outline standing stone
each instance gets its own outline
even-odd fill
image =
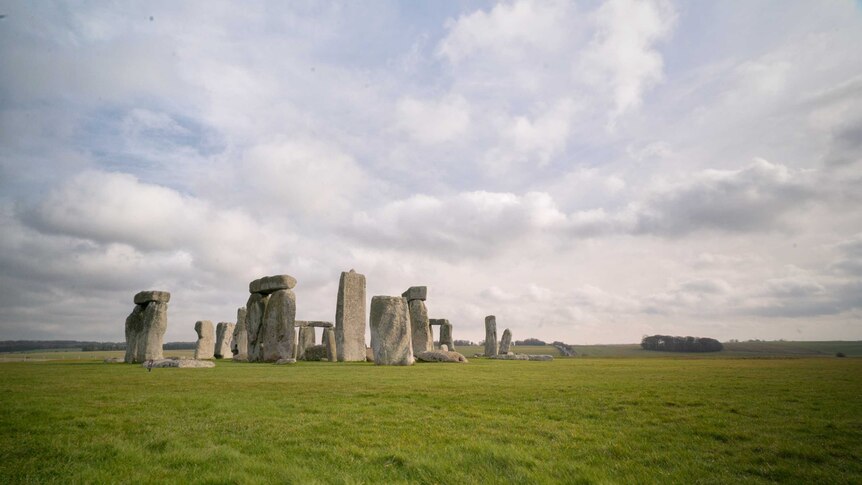
[[[341,272],[337,300],[335,328],[336,328],[337,354],[338,361],[364,361],[366,353],[365,349],[366,307],[365,302],[366,280],[364,275],[357,273],[352,268],[349,272]]]
[[[144,325],[144,331],[143,335],[144,347],[138,347],[139,355],[141,361],[155,360],[163,358],[163,337],[167,328],[167,312],[168,306],[167,302],[155,301],[146,304],[143,315]]]
[[[244,361],[248,361],[248,339],[246,319],[246,308],[242,307],[237,309],[237,322],[234,328],[233,334],[233,338],[231,346],[231,350],[234,360]]]
[[[314,327],[308,326],[299,327],[297,354],[297,360],[305,360],[306,349],[315,345],[315,338]]]
[[[444,319],[440,326],[439,337],[439,342],[441,346],[446,345],[450,351],[455,351],[452,328],[452,324],[447,320]]]
[[[283,359],[295,359],[296,338],[295,333],[295,321],[296,305],[294,293],[288,289],[282,289],[274,292],[270,295],[265,308],[263,320],[259,334],[258,342],[260,347],[261,360],[265,362],[273,362]]]
[[[412,349],[409,309],[407,300],[402,297],[374,296],[372,300],[370,313],[371,337],[374,360],[377,365],[412,365],[414,361]]]
[[[198,360],[209,359],[213,359],[215,346],[215,337],[213,325],[211,321],[203,320],[205,321],[197,321],[194,328],[198,336],[198,338],[194,355],[194,359]]]
[[[496,320],[494,315],[485,316],[485,329],[486,331],[484,347],[484,355],[487,357],[492,357],[498,355],[498,345],[496,327]]]
[[[124,361],[127,363],[141,362],[138,358],[138,347],[144,343],[140,342],[143,333],[144,322],[143,321],[144,305],[136,305],[131,313],[127,318],[125,323],[126,351]]]
[[[332,328],[324,328],[322,336],[322,342],[326,349],[326,357],[329,362],[333,362],[337,361],[337,347],[335,334],[335,330]]]
[[[504,330],[499,346],[498,352],[503,355],[507,354],[511,351],[511,346],[512,336],[510,331],[508,328]]]
[[[221,322],[217,324],[216,331],[216,342],[214,355],[216,359],[221,359],[228,356],[232,356],[231,348],[235,324],[228,322]]]
[[[130,363],[159,359],[163,358],[162,340],[167,328],[167,308],[171,293],[163,291],[141,291],[132,298],[136,305],[132,312],[126,320],[125,329],[127,349],[124,361]]]
[[[247,341],[247,357],[250,362],[260,362],[262,358],[260,337],[266,305],[270,297],[269,295],[263,295],[256,293],[252,293],[249,298],[246,307]]]
[[[424,301],[419,299],[409,300],[408,307],[409,305],[410,322],[412,334],[412,349],[414,355],[423,352],[433,350],[433,338],[430,327],[427,309]]]

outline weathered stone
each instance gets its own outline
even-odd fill
[[[237,322],[234,328],[231,349],[233,355],[233,359],[237,361],[248,361],[248,337],[246,319],[246,308],[242,307],[237,309]]]
[[[204,360],[182,359],[157,359],[155,360],[149,361],[142,363],[142,367],[149,368],[210,368],[215,367],[215,363],[212,361]]]
[[[125,322],[125,330],[127,350],[123,361],[130,363],[162,358],[162,339],[167,327],[167,303],[154,301],[150,301],[141,304],[137,304]],[[155,293],[167,293],[165,292],[151,292]]]
[[[419,300],[425,301],[427,298],[427,286],[415,286],[410,288],[400,295],[408,300],[408,301]]]
[[[266,276],[249,283],[249,292],[251,293],[270,294],[276,291],[284,289],[292,289],[296,286],[297,281],[294,277],[285,274],[285,275]]]
[[[213,324],[211,321],[205,320],[203,321],[197,321],[194,327],[198,337],[194,354],[194,359],[201,360],[214,358],[215,338]]]
[[[294,293],[288,289],[280,289],[271,294],[265,308],[264,317],[259,339],[261,350],[261,360],[265,362],[274,362],[278,360],[296,358],[295,353],[296,346],[295,323],[296,306]]]
[[[136,305],[132,312],[127,318],[125,322],[126,350],[124,361],[127,363],[142,362],[138,357],[138,349],[143,331],[144,325],[143,321],[144,305]]]
[[[409,309],[412,345],[414,355],[423,352],[433,350],[433,338],[429,324],[428,313],[424,300],[410,300],[408,304]]]
[[[306,348],[304,353],[303,360],[308,361],[317,361],[328,360],[327,355],[327,350],[325,345],[313,345]]]
[[[485,316],[485,331],[486,329],[484,348],[485,356],[490,357],[498,355],[498,345],[496,327],[496,320],[494,315]]]
[[[296,320],[295,325],[297,327],[304,327],[327,328],[333,328],[334,326],[332,322],[322,321],[312,321]]]
[[[402,297],[380,296],[374,296],[371,302],[370,319],[372,348],[374,353],[374,362],[378,365],[412,365],[414,361],[412,349],[410,319],[407,300]]]
[[[443,324],[443,323],[447,321],[446,319],[429,319],[429,325],[432,326],[439,326]]]
[[[294,358],[284,358],[278,360],[274,362],[276,365],[295,364],[296,364],[297,360]]]
[[[467,363],[468,361],[465,356],[457,352],[446,351],[442,350],[436,350],[421,352],[415,355],[417,361],[428,362],[446,362]]]
[[[508,328],[504,330],[499,346],[498,351],[499,354],[507,354],[510,352],[512,337],[510,330]]]
[[[220,359],[232,356],[231,348],[235,324],[228,322],[219,322],[216,327],[216,339],[214,355],[216,359]]]
[[[449,350],[448,346],[446,344],[442,344],[441,346],[440,344],[440,348],[439,350],[444,352],[448,352]]]
[[[247,359],[251,362],[260,362],[262,359],[261,346],[261,333],[266,305],[270,297],[269,295],[263,295],[256,293],[252,293],[249,298],[246,307],[247,341]]]
[[[366,308],[365,300],[366,284],[365,276],[351,269],[350,272],[341,272],[337,299],[335,329],[336,329],[337,355],[338,361],[360,361],[365,360],[366,354],[365,350]]]
[[[366,351],[366,356],[365,361],[368,362],[374,362],[374,353],[372,348],[367,346]]]
[[[493,359],[504,360],[530,360],[528,355],[522,354],[501,354],[499,355],[489,356]]]
[[[552,355],[544,354],[540,354],[538,355],[528,355],[529,360],[532,361],[550,361],[554,360]]]
[[[335,330],[332,328],[324,328],[322,336],[322,342],[326,349],[326,357],[329,362],[337,362],[337,347],[335,334]]]
[[[303,326],[298,328],[298,335],[297,352],[296,356],[297,360],[306,360],[305,355],[307,348],[315,345],[315,334],[314,327],[307,326]]]
[[[171,295],[168,291],[148,290],[146,291],[141,291],[134,296],[134,302],[136,305],[140,305],[153,302],[169,303]]]
[[[455,351],[452,328],[452,324],[447,320],[443,319],[442,322],[444,322],[440,325],[439,338],[439,342],[441,346],[446,345],[450,351]]]

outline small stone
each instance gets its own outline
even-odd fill
[[[151,302],[169,303],[171,295],[168,291],[149,290],[146,291],[141,291],[134,296],[134,303],[137,305],[145,304]]]
[[[400,295],[408,300],[408,301],[419,300],[425,301],[427,298],[427,286],[415,286],[410,288]]]
[[[530,360],[528,355],[522,354],[502,354],[500,355],[491,356],[490,358],[500,360]]]
[[[187,359],[159,359],[150,361],[142,363],[142,367],[149,368],[211,368],[215,367],[215,363],[212,361]]]
[[[296,359],[292,358],[284,358],[273,362],[277,365],[294,364],[297,362]]]
[[[297,281],[294,277],[284,274],[283,275],[267,276],[250,282],[249,287],[249,293],[269,294],[279,290],[288,289],[292,289],[297,285]]]
[[[215,339],[213,324],[211,321],[205,320],[203,321],[197,321],[194,328],[198,336],[198,338],[194,354],[194,359],[198,360],[211,359],[214,357]]]
[[[117,363],[123,363],[124,359],[120,357],[113,357],[109,358],[105,358],[104,363],[110,363],[108,364]]]
[[[529,360],[532,361],[552,361],[554,356],[545,354],[540,354],[538,355],[528,355]]]
[[[449,350],[448,346],[446,344],[442,344],[441,346],[440,344],[440,348],[439,350],[444,352],[448,352]]]
[[[327,351],[326,346],[322,345],[313,345],[306,348],[304,353],[303,360],[308,361],[322,361],[327,360]]]
[[[465,356],[457,352],[446,351],[442,350],[433,350],[418,353],[415,357],[417,361],[428,362],[444,362],[467,363],[468,361]]]

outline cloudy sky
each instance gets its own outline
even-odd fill
[[[412,285],[428,285],[430,317],[450,319],[457,339],[483,339],[483,316],[491,314],[518,339],[532,337],[576,343],[637,343],[644,334],[661,333],[745,339],[862,339],[862,3],[849,1],[757,1],[685,2],[620,0],[575,2],[378,2],[1,2],[0,40],[0,339],[86,339],[120,341],[135,291],[160,288],[172,292],[166,341],[193,341],[195,320],[232,321],[246,299],[250,279],[285,272],[297,278],[298,319],[333,320],[339,273],[354,268],[368,277],[367,295],[397,295]]]

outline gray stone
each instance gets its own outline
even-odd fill
[[[410,288],[400,295],[408,300],[408,301],[419,300],[425,301],[427,298],[427,286],[415,286]]]
[[[444,322],[448,322],[447,321],[446,319],[429,319],[429,325],[432,326],[438,326],[443,325]]]
[[[374,353],[372,348],[367,346],[366,351],[366,356],[365,361],[368,362],[374,362]]]
[[[260,362],[262,359],[261,344],[261,332],[266,305],[270,297],[269,295],[263,295],[256,293],[252,293],[249,298],[246,307],[247,341],[247,359],[251,362]]]
[[[408,304],[410,317],[412,348],[414,355],[423,352],[433,350],[433,338],[429,324],[428,313],[424,300],[410,300]]]
[[[328,360],[327,355],[327,350],[325,345],[313,345],[306,348],[304,355],[302,360],[309,361],[321,361]]]
[[[366,359],[365,331],[366,327],[366,280],[364,275],[357,273],[351,268],[350,272],[342,272],[340,278],[337,299],[335,327],[336,331],[337,353],[338,361],[362,361]]]
[[[550,361],[554,360],[552,355],[544,354],[539,354],[537,355],[528,355],[529,360],[532,361]]]
[[[326,357],[328,361],[333,362],[337,362],[337,347],[335,334],[335,330],[332,328],[324,328],[322,336],[322,342],[326,349]]]
[[[139,339],[143,332],[143,321],[144,305],[136,305],[128,317],[125,322],[126,351],[124,360],[126,363],[141,362],[138,356]]]
[[[284,274],[284,275],[267,276],[250,282],[249,287],[249,292],[251,293],[270,294],[276,291],[284,289],[292,289],[297,285],[297,280],[292,276]]]
[[[294,293],[288,289],[282,289],[274,292],[270,295],[266,305],[259,340],[261,351],[261,360],[265,362],[273,362],[283,359],[295,359],[296,344],[295,323],[296,304]]]
[[[215,363],[212,361],[204,360],[182,359],[157,359],[155,360],[149,361],[142,363],[142,367],[149,368],[211,368],[215,367]]]
[[[136,305],[132,312],[126,320],[125,327],[126,343],[127,347],[124,361],[128,363],[142,362],[146,360],[161,359],[163,356],[162,339],[167,327],[167,303],[152,301]]]
[[[307,348],[315,345],[315,334],[314,327],[308,326],[303,326],[298,328],[298,338],[296,360],[307,360],[305,357]]]
[[[110,357],[112,358],[108,358],[104,359],[104,363],[124,363],[124,358],[118,357]]]
[[[498,351],[499,354],[507,354],[510,352],[512,340],[512,336],[510,331],[508,328],[504,330],[499,346]]]
[[[276,365],[295,364],[296,364],[297,360],[294,358],[284,358],[278,360],[274,362]]]
[[[332,322],[322,321],[312,321],[296,320],[295,324],[297,328],[298,327],[330,328],[333,328],[334,326]]]
[[[374,355],[374,362],[378,365],[412,365],[414,361],[411,339],[410,319],[407,300],[403,297],[381,296],[373,296],[371,303],[370,315],[371,337],[371,342]]]
[[[491,356],[489,357],[493,359],[504,360],[530,360],[528,355],[522,354],[502,354],[498,355]]]
[[[146,291],[141,291],[134,296],[134,303],[137,305],[145,304],[151,302],[169,303],[171,295],[168,291],[148,290]]]
[[[235,324],[228,322],[219,322],[216,327],[216,339],[214,355],[216,359],[220,359],[233,356],[232,355],[231,349]]]
[[[443,319],[442,322],[444,322],[440,325],[439,338],[439,342],[441,345],[446,345],[450,351],[455,351],[452,328],[452,324],[447,320]]]
[[[206,320],[202,321],[197,321],[194,327],[198,337],[194,354],[194,359],[198,360],[213,359],[215,346],[215,337],[213,325],[211,321]]]
[[[439,350],[444,352],[448,352],[449,350],[448,346],[446,344],[442,344],[441,346],[440,344],[440,348]]]
[[[496,320],[494,315],[485,316],[485,331],[486,329],[484,348],[484,355],[488,357],[496,356],[498,353],[498,345],[496,327]]]
[[[237,322],[234,328],[231,349],[233,355],[233,359],[239,361],[248,361],[248,337],[246,319],[246,308],[242,307],[237,309]]]
[[[457,352],[446,351],[442,350],[436,350],[421,352],[415,355],[417,361],[428,362],[444,362],[467,363],[468,361],[465,356]]]

